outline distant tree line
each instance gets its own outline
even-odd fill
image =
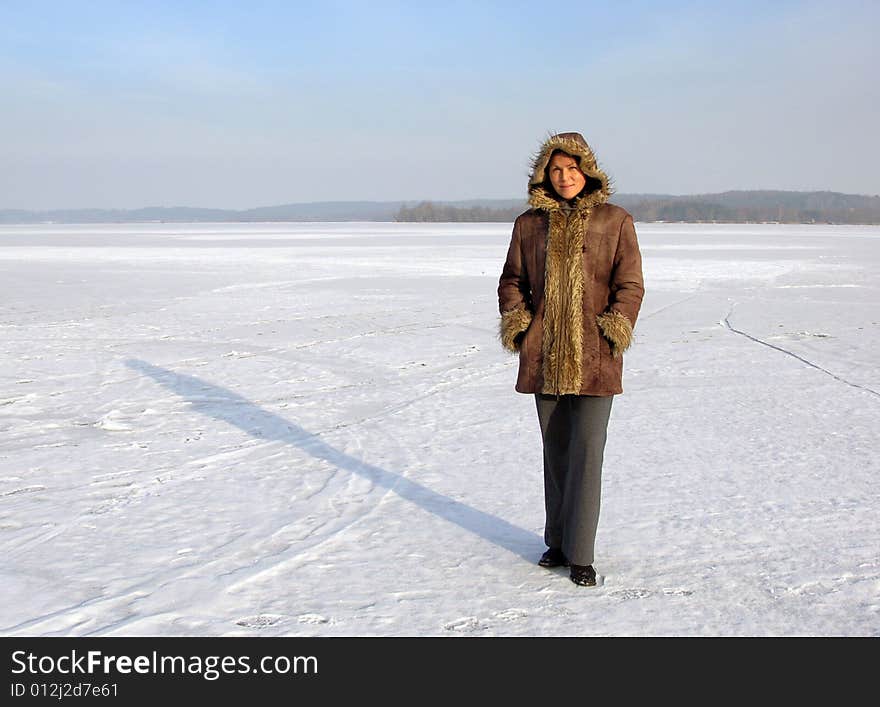
[[[614,195],[610,201],[627,209],[637,221],[646,222],[806,223],[848,224],[859,225],[880,224],[880,197],[843,194],[832,192],[732,191],[718,194],[683,196],[653,195]],[[511,222],[528,207],[526,203],[505,208],[494,208],[477,205],[458,206],[448,203],[424,201],[414,206],[401,206],[395,217],[395,221],[424,222]]]
[[[412,207],[402,206],[395,216],[395,221],[402,222],[511,222],[523,211],[525,207],[505,208],[500,209],[481,206],[475,206],[457,207],[452,205],[427,201],[423,201]]]
[[[362,201],[297,203],[243,210],[183,207],[149,207],[131,210],[115,209],[83,209],[40,211],[0,208],[0,224],[35,223],[216,222],[354,221],[465,222],[511,222],[528,207],[524,199],[476,199],[456,202],[423,201],[414,205],[405,201],[371,202]],[[664,194],[615,194],[610,201],[627,209],[640,222],[718,222],[739,223],[756,222],[853,224],[880,224],[880,196],[853,195],[836,192],[807,192],[753,190],[679,196]]]
[[[859,208],[835,209],[804,209],[779,206],[747,207],[729,207],[717,204],[691,201],[661,201],[635,204],[629,208],[635,220],[645,222],[713,222],[736,223],[812,223],[864,225],[880,223],[880,209]]]

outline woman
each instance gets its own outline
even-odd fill
[[[499,285],[500,337],[505,348],[520,354],[516,391],[535,395],[543,446],[546,521],[544,539],[548,547],[538,564],[544,567],[570,566],[570,579],[580,586],[595,586],[594,545],[600,505],[601,473],[607,426],[614,394],[622,393],[622,353],[629,347],[644,292],[640,253],[632,217],[622,208],[607,203],[611,190],[608,177],[599,169],[591,148],[579,133],[559,133],[546,140],[535,158],[528,186],[530,209],[517,218]]]

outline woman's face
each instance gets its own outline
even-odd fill
[[[586,178],[579,168],[576,160],[565,153],[557,153],[550,160],[547,169],[552,186],[559,196],[567,200],[576,196],[585,186]]]

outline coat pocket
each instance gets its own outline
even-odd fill
[[[541,346],[540,333],[540,324],[538,317],[534,317],[530,323],[521,344],[520,353],[520,362],[521,368],[530,381],[532,380],[537,369]]]

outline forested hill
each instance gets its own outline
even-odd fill
[[[183,207],[152,207],[130,210],[84,209],[46,211],[0,210],[0,224],[160,222],[329,222],[362,221],[385,222],[511,222],[528,207],[524,199],[476,199],[467,201],[377,202],[360,201],[299,203],[242,210]],[[614,194],[610,201],[629,210],[637,221],[702,222],[725,222],[736,223],[759,222],[853,224],[880,224],[880,197],[824,192],[761,191],[730,191],[722,193],[678,196],[657,194]]]
[[[851,224],[880,224],[880,197],[844,194],[833,192],[750,191],[729,191],[716,194],[678,196],[654,194],[621,194],[612,196],[611,202],[626,208],[639,222],[721,222],[738,223],[761,222]],[[511,221],[527,207],[525,201],[511,204],[458,206],[449,202],[422,202],[417,205],[401,207],[396,216],[397,221]]]
[[[611,199],[631,211],[638,221],[730,222],[734,223],[755,222],[858,224],[880,224],[880,197],[847,194],[832,192],[753,191],[730,191],[722,193],[687,196],[640,195],[622,195]]]

